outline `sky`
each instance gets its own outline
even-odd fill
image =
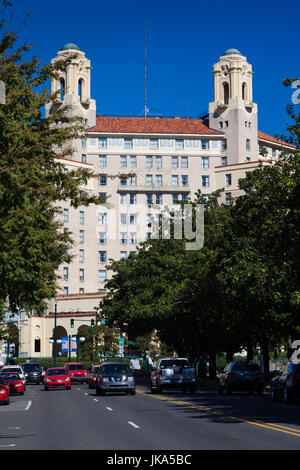
[[[91,97],[96,100],[98,115],[144,115],[144,46],[145,22],[147,22],[147,105],[150,115],[196,117],[208,110],[208,103],[213,100],[213,66],[225,50],[236,47],[246,57],[253,69],[253,99],[258,105],[258,129],[272,135],[286,133],[286,126],[289,120],[286,110],[295,89],[283,87],[282,82],[287,77],[300,78],[299,27],[300,2],[289,1],[253,0],[246,2],[231,0],[223,1],[179,0],[118,0],[86,2],[77,0],[42,2],[38,0],[13,0],[13,6],[10,10],[14,15],[9,26],[18,33],[18,42],[34,44],[34,54],[47,64],[66,43],[72,42],[85,52],[92,65]],[[24,24],[25,15],[31,13]]]

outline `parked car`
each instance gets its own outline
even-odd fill
[[[95,386],[97,395],[103,395],[107,392],[123,392],[127,394],[135,395],[136,391],[135,387],[135,383],[132,371],[129,366],[129,365],[125,363],[112,362],[110,363],[104,363],[100,365],[99,370],[96,377],[96,382]]]
[[[8,405],[10,401],[9,392],[9,387],[4,378],[0,376],[0,403],[2,403],[6,405]]]
[[[20,377],[24,384],[25,384],[26,381],[25,374],[22,367],[21,366],[13,365],[4,365],[4,366],[1,370],[1,372],[8,372],[15,373],[19,374]]]
[[[96,385],[96,381],[98,370],[99,372],[100,365],[95,365],[93,366],[88,378],[88,383],[89,389],[94,389]]]
[[[254,362],[238,361],[234,361],[227,364],[222,373],[219,374],[219,387],[218,389],[219,393],[226,392],[224,393],[230,394],[234,391],[247,391],[251,392],[256,391],[260,395],[262,395],[264,391],[264,382],[263,375],[261,369],[258,364]]]
[[[25,389],[25,384],[20,375],[14,372],[2,372],[1,370],[0,376],[4,379],[6,383],[9,387],[9,392],[10,394],[14,393],[18,393],[23,396]]]
[[[300,398],[300,364],[296,364],[290,361],[285,363],[271,381],[271,388],[272,400],[275,401],[280,398],[286,403],[290,402],[295,398]]]
[[[194,394],[196,386],[196,370],[190,366],[187,358],[178,358],[176,357],[172,358],[166,358],[160,359],[151,374],[151,384],[150,389],[151,393],[157,392],[162,393],[164,389],[169,388],[181,389],[185,393],[189,389],[190,393]]]
[[[83,365],[82,363],[66,363],[65,365],[65,369],[66,369],[72,382],[87,383],[88,383],[88,373],[86,369]]]
[[[22,367],[25,375],[26,383],[32,383],[39,384],[43,382],[43,372],[39,364],[27,362],[22,364]]]
[[[44,388],[46,392],[50,389],[65,388],[71,391],[71,380],[68,373],[65,368],[49,368],[46,372],[44,379]]]

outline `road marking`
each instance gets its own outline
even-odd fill
[[[106,407],[107,410],[112,411],[113,411],[113,409],[109,407]]]
[[[18,427],[9,427],[6,429],[15,430],[19,430],[22,428]]]
[[[98,402],[98,399],[94,399],[95,402]]]
[[[128,421],[128,425],[129,424],[135,428],[139,429],[140,427],[134,423],[130,421]]]
[[[0,448],[7,447],[14,447],[17,445],[15,444],[8,444],[6,445],[0,445]]]
[[[30,407],[32,403],[32,401],[29,401],[27,407],[26,405],[25,411],[29,410]]]
[[[85,396],[88,396],[88,393],[84,393]]]
[[[199,410],[199,411],[208,412],[221,415],[233,420],[239,421],[272,430],[295,436],[300,438],[300,429],[296,429],[272,423],[265,422],[245,417],[231,416],[219,410],[215,410],[212,408],[199,405],[192,403],[181,401],[176,400],[172,398],[166,397],[159,395],[150,395],[147,393],[137,389],[137,392],[143,395],[154,398],[180,405]]]

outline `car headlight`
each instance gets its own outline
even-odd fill
[[[133,382],[134,380],[133,376],[129,376],[128,378],[128,382]]]
[[[46,382],[52,382],[52,380],[48,378],[47,377]]]
[[[108,382],[109,381],[108,377],[103,377],[102,380],[104,382]]]
[[[5,390],[0,390],[0,394],[4,394],[7,393]]]
[[[16,384],[16,387],[21,387],[23,385],[21,384]]]

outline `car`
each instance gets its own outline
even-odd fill
[[[230,394],[234,391],[247,391],[251,392],[256,391],[258,395],[262,395],[264,391],[264,381],[262,372],[260,367],[257,363],[250,361],[234,361],[227,364],[224,369],[222,373],[219,374],[219,381],[218,392],[220,393],[225,392],[226,394]]]
[[[39,384],[43,382],[43,372],[39,364],[37,363],[33,363],[27,362],[22,364],[22,367],[25,375],[26,383],[32,383]]]
[[[274,401],[278,400],[278,398],[282,399],[284,403],[288,403],[292,401],[296,398],[300,398],[300,364],[297,364],[291,361],[289,361],[283,365],[276,375],[272,378],[271,383],[271,392],[272,400]]]
[[[88,373],[82,363],[66,363],[65,365],[65,369],[66,369],[69,375],[72,382],[87,383],[88,383]]]
[[[94,389],[96,384],[96,380],[98,371],[99,371],[100,365],[95,365],[93,366],[88,378],[88,383],[89,389]]]
[[[159,360],[151,374],[150,392],[153,393],[157,392],[162,393],[164,389],[179,389],[186,393],[188,389],[191,394],[195,394],[196,390],[196,372],[195,368],[191,367],[187,358],[167,357]]]
[[[128,364],[119,362],[110,362],[108,363],[104,363],[100,365],[99,370],[97,374],[95,386],[96,390],[96,395],[103,395],[108,392],[123,392],[127,394],[135,395],[136,391],[135,387],[135,383],[132,371]]]
[[[10,401],[9,392],[9,387],[4,378],[0,376],[0,403],[2,403],[6,405],[8,405]]]
[[[68,390],[71,390],[71,380],[68,373],[66,369],[61,367],[58,367],[54,368],[48,368],[45,375],[44,380],[44,390],[47,391],[50,389],[65,388]]]
[[[25,385],[26,380],[25,375],[25,374],[22,367],[18,365],[4,365],[2,369],[1,368],[1,372],[9,372],[16,373],[20,375],[21,379]]]
[[[23,396],[25,389],[25,384],[20,375],[14,372],[3,372],[1,371],[0,375],[4,380],[9,387],[9,392],[10,394],[14,393],[18,393]]]

